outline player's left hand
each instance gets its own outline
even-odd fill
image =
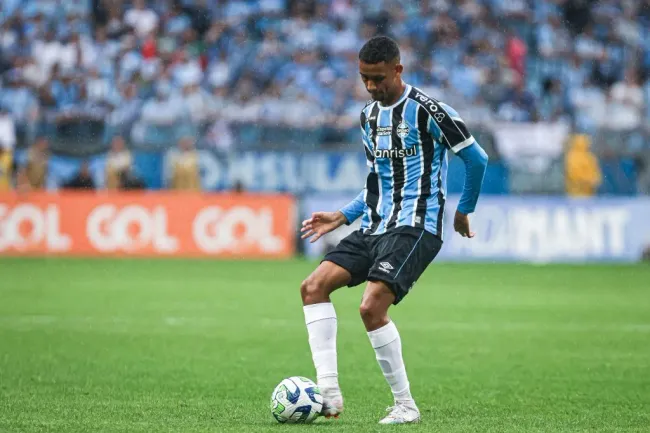
[[[470,227],[469,219],[468,215],[462,213],[457,210],[455,214],[454,221],[454,227],[455,231],[459,233],[462,237],[472,238],[475,236],[475,232],[471,232]]]

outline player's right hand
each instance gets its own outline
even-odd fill
[[[316,242],[319,238],[345,224],[346,220],[345,216],[339,211],[335,212],[316,212],[312,214],[311,218],[303,221],[301,231],[303,234],[300,239],[306,239],[311,237],[310,243]]]

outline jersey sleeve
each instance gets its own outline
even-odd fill
[[[475,141],[464,122],[456,110],[444,103],[440,102],[434,105],[436,111],[430,111],[429,131],[433,136],[435,140],[447,147],[456,154],[462,150],[472,145]]]
[[[366,204],[364,200],[365,196],[365,187],[351,202],[339,209],[341,213],[345,216],[346,220],[347,220],[346,225],[350,225],[360,217],[364,213],[366,208]]]

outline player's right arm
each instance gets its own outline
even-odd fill
[[[338,211],[346,218],[345,224],[350,225],[366,212],[365,194],[366,190],[365,187],[352,201]],[[370,172],[374,172],[374,156],[371,150],[372,148],[370,139],[365,128],[366,124],[366,118],[365,109],[361,112],[360,121],[361,135],[366,158],[366,163],[370,170]]]
[[[353,200],[335,212],[313,212],[312,217],[302,222],[302,239],[312,237],[311,242],[316,242],[319,238],[345,224],[350,225],[365,213],[366,209],[365,196],[366,189],[364,188]],[[370,140],[367,134],[365,127],[366,120],[364,111],[362,111],[360,118],[361,133],[366,157],[366,162],[371,172],[374,172],[374,156],[371,150]]]

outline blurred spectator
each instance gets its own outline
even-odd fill
[[[12,151],[16,144],[16,130],[14,120],[10,112],[6,110],[3,106],[0,106],[0,147],[8,151]]]
[[[500,103],[497,110],[498,117],[502,120],[516,122],[526,122],[537,121],[539,118],[534,96],[525,87],[523,80],[517,80],[516,84],[509,89],[503,102]]]
[[[179,142],[178,147],[178,151],[171,154],[171,178],[170,187],[174,190],[197,191],[201,190],[199,167],[199,160],[198,155],[194,147],[194,139],[191,137],[183,137]]]
[[[629,131],[637,128],[641,126],[643,117],[644,99],[643,91],[639,84],[637,70],[630,68],[626,70],[624,80],[615,83],[611,89],[609,97],[609,106],[607,124],[608,129],[624,130]]]
[[[14,133],[1,133],[0,140],[22,149],[40,133],[50,139],[53,152],[83,155],[104,151],[114,136],[123,136],[129,145],[149,151],[170,149],[182,136],[195,136],[197,144],[225,153],[243,149],[310,149],[341,148],[359,140],[358,113],[368,96],[357,75],[357,53],[363,41],[379,33],[391,35],[400,42],[405,80],[457,108],[472,130],[498,119],[512,122],[569,121],[577,133],[591,134],[598,156],[606,148],[614,157],[628,154],[642,161],[650,145],[650,3],[646,0],[461,0],[360,2],[344,0],[331,2],[208,0],[4,0],[0,9],[0,105],[10,112]],[[639,186],[647,172],[641,162]]]
[[[64,189],[87,190],[95,190],[95,184],[90,172],[89,165],[87,161],[83,161],[77,174],[63,185]]]
[[[124,22],[133,29],[134,29],[137,35],[142,37],[146,36],[155,30],[158,25],[159,18],[155,11],[147,7],[145,0],[133,0],[133,7],[127,11],[124,17]]]
[[[132,156],[126,145],[124,138],[121,136],[115,136],[112,141],[110,150],[107,157],[106,164],[106,188],[110,190],[116,190],[120,188],[120,181],[122,174],[129,171],[132,165]]]
[[[133,172],[132,170],[127,170],[120,173],[120,185],[121,189],[125,191],[136,190],[141,190],[146,188],[146,184],[137,176]]]
[[[548,79],[543,82],[543,91],[540,103],[540,109],[539,107],[541,121],[542,120],[550,122],[557,121],[566,113],[566,109],[564,105],[564,95],[560,81],[556,79]]]
[[[569,145],[569,150],[566,156],[566,190],[569,195],[577,197],[594,195],[600,185],[602,178],[599,164],[597,159],[590,150],[590,141],[589,137],[583,134],[576,134],[570,138]]]
[[[8,148],[1,144],[0,145],[0,192],[7,191],[12,188],[12,174],[13,158],[12,151]]]
[[[47,139],[43,137],[39,137],[33,145],[29,148],[25,165],[21,168],[20,179],[22,184],[21,187],[25,187],[32,190],[43,190],[45,187],[48,168],[49,152],[49,144]]]
[[[186,108],[177,97],[172,96],[172,89],[169,83],[163,82],[159,82],[156,89],[155,98],[149,99],[144,105],[139,121],[134,127],[134,139],[139,142],[144,143],[166,143],[173,139],[176,128],[180,126],[181,122],[187,118],[187,112]]]

